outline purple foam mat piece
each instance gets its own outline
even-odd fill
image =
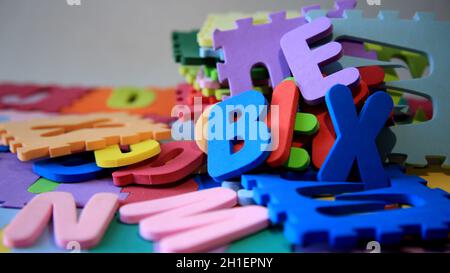
[[[357,1],[355,0],[339,0],[335,1],[335,10],[332,10],[327,13],[327,17],[332,18],[341,18],[343,15],[344,10],[350,9],[354,9],[356,7],[357,3]]]
[[[11,153],[0,153],[0,197],[1,207],[10,208],[21,208],[30,200],[36,195],[27,191],[28,189],[40,177],[32,172],[32,162],[22,162],[18,160],[15,154]]]
[[[290,19],[286,19],[286,12],[281,12],[277,13],[272,13],[268,16],[270,22],[266,24],[254,25],[252,18],[241,19],[236,21],[236,29],[223,31],[215,30],[213,34],[214,49],[223,48],[225,62],[217,64],[218,77],[220,82],[228,81],[232,97],[245,91],[253,89],[253,85],[250,71],[253,66],[259,64],[264,64],[269,72],[272,87],[275,86],[286,78],[290,76],[289,67],[282,55],[280,44],[280,40],[283,35],[299,26],[308,23],[304,17],[298,17]]]
[[[270,13],[268,23],[264,24],[254,25],[252,18],[246,18],[235,21],[236,29],[221,31],[217,29],[213,34],[213,46],[215,50],[222,49],[225,62],[221,63],[217,63],[217,68],[219,80],[222,83],[228,82],[231,92],[231,96],[235,96],[247,90],[251,90],[253,86],[250,74],[251,69],[254,65],[261,64],[265,65],[270,75],[271,86],[275,86],[290,75],[289,67],[283,55],[280,45],[280,39],[286,33],[308,22],[303,16],[287,19],[285,12]],[[352,9],[356,7],[356,0],[341,0],[335,2],[335,9],[328,12],[327,17],[342,17],[344,10],[348,9]],[[311,5],[302,9],[302,15],[311,10],[320,8],[320,5]]]
[[[112,181],[112,177],[105,178],[93,180],[77,183],[62,183],[53,191],[59,191],[68,192],[72,193],[76,202],[77,207],[84,207],[85,205],[92,196],[97,193],[104,192],[114,193],[119,195],[119,200],[124,200],[128,195],[128,193],[121,193],[122,188],[114,186]]]
[[[364,43],[359,41],[342,40],[338,42],[341,44],[344,55],[356,57],[369,59],[373,60],[377,60],[377,53],[374,51],[367,51],[364,46]]]

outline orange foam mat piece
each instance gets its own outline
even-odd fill
[[[3,144],[9,145],[12,152],[17,154],[19,159],[23,161],[46,157],[56,157],[70,154],[78,152],[98,150],[114,144],[129,145],[134,144],[149,139],[169,139],[171,135],[170,130],[166,124],[156,123],[148,119],[144,119],[138,116],[125,113],[94,113],[96,114],[76,115],[66,115],[50,118],[35,119],[17,122],[0,123],[0,136]]]
[[[70,106],[63,108],[61,112],[70,114],[73,113],[82,113],[105,112],[125,112],[142,115],[153,114],[170,117],[171,115],[171,111],[176,102],[175,94],[175,90],[170,88],[166,89],[156,88],[146,88],[149,92],[153,91],[156,99],[149,105],[145,107],[135,108],[123,108],[125,109],[112,108],[108,106],[108,101],[114,92],[113,88],[104,88],[98,88],[90,92],[77,100]]]

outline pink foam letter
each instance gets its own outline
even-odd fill
[[[5,245],[9,247],[27,247],[32,245],[37,240],[53,215],[55,235],[55,239],[59,247],[65,248],[69,242],[74,241],[79,242],[82,249],[92,248],[98,244],[103,236],[119,205],[118,195],[109,193],[98,193],[91,198],[84,208],[77,223],[77,212],[75,202],[73,197],[70,193],[62,192],[46,192],[38,195],[34,198],[20,211],[9,225],[4,229],[3,240]]]
[[[128,223],[135,223],[139,221],[141,237],[151,240],[159,240],[159,251],[164,252],[194,252],[205,251],[219,247],[247,235],[268,227],[268,214],[266,208],[259,206],[251,206],[232,208],[237,202],[237,197],[234,191],[224,188],[213,188],[210,189],[157,200],[147,201],[123,206],[120,210],[121,220]]]

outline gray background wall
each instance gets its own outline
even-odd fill
[[[288,9],[298,9],[302,6],[317,3],[328,9],[333,6],[333,0],[228,0],[224,1],[210,0],[81,0],[81,6],[68,6],[65,0],[0,0],[0,81],[9,81],[93,85],[123,85],[146,86],[151,85],[168,86],[176,84],[182,80],[177,71],[177,65],[172,61],[170,34],[172,30],[190,30],[201,26],[208,13],[215,12],[242,11],[247,12],[265,10],[277,11]],[[415,11],[433,11],[437,13],[437,18],[450,20],[450,0],[381,0],[381,6],[369,6],[365,0],[358,0],[358,8],[363,9],[367,17],[374,17],[379,9],[391,9],[401,11],[401,17],[407,18],[412,16]]]

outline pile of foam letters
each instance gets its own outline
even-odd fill
[[[186,81],[175,88],[98,87],[0,83],[0,232],[2,252],[313,252],[366,251],[366,243],[378,241],[383,251],[408,252],[448,251],[450,224],[450,185],[449,128],[450,22],[436,20],[431,13],[418,13],[411,19],[400,19],[397,12],[383,11],[375,18],[368,18],[355,8],[356,0],[337,1],[334,10],[323,10],[318,6],[305,7],[302,11],[210,14],[200,30],[172,33],[173,55]],[[246,109],[259,109],[250,115]]]

